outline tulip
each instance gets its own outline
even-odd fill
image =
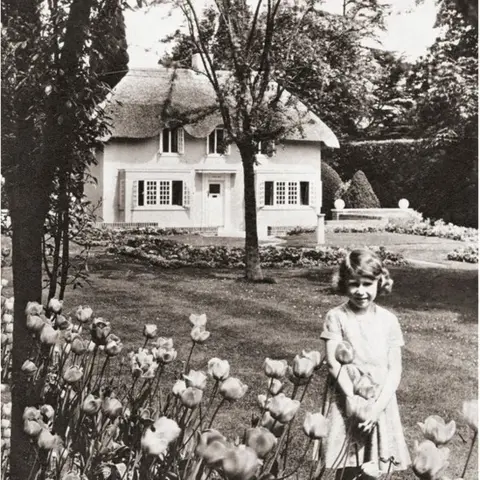
[[[188,375],[183,374],[187,387],[194,387],[203,390],[206,388],[207,378],[206,374],[202,371],[189,370]]]
[[[6,439],[7,438],[11,438],[11,428],[9,427],[7,428],[3,428],[1,434],[2,438]]]
[[[12,334],[13,332],[13,324],[11,323],[7,323],[9,324],[4,325],[3,331],[8,334],[8,333]]]
[[[271,378],[275,378],[279,379],[283,378],[286,374],[288,365],[286,360],[273,360],[267,357],[264,362],[264,370],[266,375]]]
[[[13,334],[11,333],[6,333],[2,335],[1,334],[2,342],[2,346],[3,344],[7,345],[11,345],[13,342]]]
[[[233,401],[239,400],[241,398],[245,395],[248,389],[248,386],[244,384],[238,379],[233,377],[229,377],[221,383],[219,392],[226,400]]]
[[[4,257],[8,257],[10,255],[11,251],[9,247],[2,247],[1,251],[1,255]]]
[[[284,384],[279,380],[275,378],[270,378],[268,384],[268,390],[271,395],[276,395],[282,391],[284,386]]]
[[[141,440],[141,447],[147,454],[163,456],[166,452],[169,444],[175,440],[180,434],[181,430],[176,422],[166,417],[161,417],[150,427],[145,430]]]
[[[107,397],[103,400],[101,408],[103,413],[108,417],[113,418],[118,416],[122,413],[123,407],[119,400],[113,397]]]
[[[62,478],[62,480],[82,480],[82,477],[79,472],[73,471],[69,471],[65,473],[65,474]]]
[[[52,406],[48,404],[45,404],[40,408],[40,412],[45,420],[48,422],[48,421],[52,420],[55,414],[55,411]]]
[[[45,324],[45,323],[41,317],[37,315],[27,315],[27,328],[33,332],[40,332]]]
[[[275,437],[279,438],[282,434],[285,428],[284,424],[280,423],[280,422],[275,420],[268,411],[266,411],[263,416],[261,420],[261,426],[265,427],[275,435]]]
[[[241,445],[236,447],[231,448],[226,451],[225,456],[222,461],[222,469],[226,478],[230,480],[250,480],[255,474],[260,464],[258,457],[253,449],[245,445]]]
[[[353,362],[354,358],[354,351],[352,346],[349,342],[345,341],[341,341],[338,345],[335,352],[335,357],[338,362],[343,365],[349,364]]]
[[[4,305],[4,309],[7,311],[13,311],[14,307],[14,298],[13,296],[11,297],[6,299]]]
[[[432,415],[427,418],[424,423],[418,422],[418,424],[422,431],[424,435],[425,439],[432,441],[437,446],[445,445],[447,443],[452,439],[454,435],[456,430],[456,425],[454,420],[450,421],[447,425],[442,418],[436,415]]]
[[[151,339],[155,338],[157,334],[157,325],[153,324],[146,324],[145,326],[144,324],[143,334],[146,338]]]
[[[83,355],[87,349],[87,346],[86,346],[84,341],[79,334],[73,334],[72,338],[71,339],[71,351],[76,354],[79,355]]]
[[[193,387],[188,387],[180,393],[180,399],[183,405],[188,408],[193,409],[201,403],[203,396],[203,390]]]
[[[7,287],[9,283],[7,279],[1,279],[1,287],[3,288]]]
[[[167,348],[160,347],[158,348],[153,348],[152,351],[155,358],[162,363],[167,364],[173,362],[177,357],[177,351],[173,348],[165,349]]]
[[[462,409],[462,414],[463,418],[467,424],[474,432],[478,432],[478,400],[471,400],[469,401],[464,401]]]
[[[30,315],[38,315],[42,314],[43,310],[43,306],[37,302],[28,302],[26,307],[25,309],[25,313],[27,316]]]
[[[353,395],[355,396],[347,397],[347,401],[346,408],[347,415],[356,418],[360,422],[364,422],[368,418],[370,410],[372,406],[372,401],[368,401],[362,397],[358,395]]]
[[[159,337],[155,343],[157,348],[163,348],[167,350],[173,349],[173,339],[171,338]]]
[[[1,446],[3,450],[4,448],[6,452],[7,451],[10,449],[11,445],[11,439],[9,438],[2,438],[1,441]]]
[[[76,310],[74,316],[75,314],[75,318],[81,323],[85,323],[88,322],[91,318],[93,314],[93,310],[89,307],[88,306],[84,307],[83,306],[79,306]]]
[[[296,377],[303,378],[310,378],[313,373],[315,367],[315,363],[311,359],[307,357],[301,357],[298,355],[296,355],[293,362],[293,373]]]
[[[214,357],[208,361],[208,374],[217,381],[221,381],[225,380],[229,377],[230,371],[230,366],[228,360],[222,360],[218,358]]]
[[[61,438],[57,435],[52,435],[48,430],[44,428],[40,433],[37,439],[37,444],[39,448],[46,450],[51,450],[61,445],[62,443]]]
[[[444,448],[438,449],[434,443],[429,440],[425,440],[419,445],[416,440],[415,445],[416,456],[413,461],[412,468],[417,477],[423,480],[434,480],[438,478],[441,471],[445,469],[448,465],[449,448]]]
[[[34,420],[24,420],[24,431],[28,436],[35,437],[39,435],[44,428],[43,423],[42,424],[38,421]]]
[[[315,367],[316,368],[320,366],[321,364],[322,359],[321,354],[319,351],[311,350],[313,351],[308,351],[302,350],[302,357],[308,358],[314,363]]]
[[[60,313],[63,307],[63,301],[53,298],[51,298],[48,304],[48,308],[53,312],[56,313]]]
[[[33,420],[37,421],[41,419],[41,414],[39,410],[37,408],[33,407],[26,407],[23,414],[22,419],[25,420]]]
[[[373,381],[371,375],[366,374],[361,376],[354,382],[353,389],[354,394],[362,397],[367,400],[375,398],[377,394],[376,386]]]
[[[379,469],[378,466],[378,462],[374,461],[370,461],[362,464],[360,468],[361,468],[362,474],[362,478],[366,480],[377,480],[381,478],[383,474]]]
[[[12,324],[13,322],[13,315],[8,313],[4,313],[2,316],[2,323],[5,324]]]
[[[3,403],[2,401],[2,416],[8,418],[10,418],[12,409],[12,404],[11,402],[7,402]]]
[[[191,337],[193,342],[195,343],[202,344],[209,338],[210,334],[210,332],[205,330],[204,327],[196,326],[191,331]]]
[[[267,395],[263,394],[259,394],[257,397],[257,402],[261,409],[265,409],[267,405]]]
[[[105,321],[103,318],[99,317],[94,319],[92,323],[90,328],[92,341],[97,345],[105,345],[107,337],[110,333],[111,329],[110,322]]]
[[[34,375],[38,369],[38,368],[32,361],[28,360],[26,360],[23,364],[21,368],[21,369],[25,374],[30,375]]]
[[[83,412],[87,415],[94,415],[99,411],[101,407],[102,401],[101,399],[96,397],[91,394],[88,394],[83,403],[81,408]]]
[[[195,314],[191,314],[189,318],[190,323],[195,327],[203,327],[205,328],[207,321],[207,319],[206,314],[197,315]]]
[[[297,412],[300,406],[300,402],[297,400],[293,400],[282,393],[281,393],[276,396],[272,398],[268,405],[268,409],[270,413],[274,419],[283,423],[288,423],[293,419]]]
[[[48,324],[44,324],[40,332],[40,342],[44,344],[49,346],[53,345],[57,342],[59,335],[59,331],[54,329],[53,328],[52,326]]]
[[[317,413],[313,414],[307,411],[303,425],[303,429],[305,434],[312,439],[317,439],[326,438],[328,431],[328,423],[325,417],[321,413]]]
[[[172,392],[174,396],[179,397],[183,391],[185,391],[187,388],[186,384],[184,380],[177,380],[174,384],[172,388]]]
[[[2,429],[7,428],[11,428],[11,421],[8,419],[1,419],[0,424]]]
[[[228,448],[226,439],[221,433],[214,429],[208,429],[197,435],[199,438],[196,446],[195,453],[204,460],[207,465],[212,468],[217,467],[224,457]]]
[[[58,329],[62,330],[66,330],[72,325],[70,321],[64,316],[62,315],[57,315],[55,319],[55,324]]]
[[[269,430],[264,427],[249,428],[246,433],[246,445],[254,450],[260,459],[264,459],[272,450],[276,446],[277,442],[276,438]]]
[[[106,340],[105,348],[105,352],[107,356],[112,357],[117,355],[121,352],[123,348],[123,344],[118,336],[114,334],[109,334]]]
[[[83,375],[83,368],[80,367],[76,365],[73,365],[66,369],[63,375],[63,378],[65,382],[69,384],[73,384],[76,383],[82,379]]]

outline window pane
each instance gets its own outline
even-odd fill
[[[211,154],[215,153],[215,130],[209,135],[208,142],[208,152]]]
[[[226,147],[223,145],[224,139],[224,130],[222,129],[217,129],[216,132],[217,141],[216,145],[216,149],[215,153],[224,153],[223,150]]]
[[[162,130],[162,152],[169,152],[169,146],[170,130],[165,128],[165,129]]]
[[[182,206],[183,204],[183,182],[181,181],[172,181],[172,205],[178,205]]]
[[[175,129],[171,129],[171,148],[170,152],[174,153],[178,153],[178,128],[173,128]]]
[[[159,204],[162,205],[170,205],[170,181],[159,181]]]
[[[268,182],[265,182],[265,193],[264,204],[267,205],[274,205],[274,182],[270,181],[266,181]]]
[[[309,205],[309,182],[300,182],[300,188],[301,194],[300,192],[301,198],[301,205]]]
[[[138,181],[138,206],[144,206],[144,182],[145,181],[142,180]]]
[[[157,203],[157,182],[155,181],[146,181],[146,190],[145,194],[146,200],[145,204],[148,205],[156,205]]]
[[[278,205],[282,205],[286,203],[286,189],[285,182],[277,182],[276,185],[276,204]]]
[[[296,182],[289,182],[288,185],[288,201],[287,203],[291,205],[296,205],[298,202],[298,183]]]
[[[221,192],[220,187],[221,189],[220,184],[215,183],[211,183],[210,185],[209,183],[209,194],[220,194]]]

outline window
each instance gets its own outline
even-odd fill
[[[264,205],[308,205],[310,204],[309,195],[310,195],[309,182],[305,181],[291,181],[287,182],[281,181],[267,181],[264,185]]]
[[[179,127],[177,128],[165,128],[161,131],[160,138],[160,153],[183,153],[183,129]]]
[[[266,155],[271,155],[275,153],[275,142],[273,141],[265,141],[261,142],[260,140],[257,145],[257,154]]]
[[[184,181],[168,180],[140,180],[138,183],[138,206],[149,206],[172,205],[184,206]]]
[[[208,154],[229,154],[229,146],[225,146],[225,130],[222,128],[217,128],[212,131],[208,137],[207,141],[208,145],[207,146],[207,150]]]

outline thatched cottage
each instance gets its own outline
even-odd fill
[[[179,128],[164,121],[166,111],[184,112],[197,108],[204,111],[211,107],[215,108],[215,94],[205,76],[190,69],[169,69],[160,67],[156,69],[131,70],[116,87],[106,109],[111,125],[110,135],[105,139],[103,151],[98,153],[98,165],[91,169],[98,182],[96,188],[88,188],[87,194],[93,201],[102,199],[99,215],[105,224],[190,228],[194,230],[209,230],[222,234],[237,233],[244,230],[243,194],[243,174],[240,156],[235,144],[222,152],[223,131],[219,114],[215,113]],[[317,117],[308,111],[302,132],[287,136],[276,148],[273,156],[267,155],[260,144],[256,172],[259,235],[267,235],[296,226],[315,226],[322,205],[321,168],[321,143],[338,148],[338,142],[333,132]]]

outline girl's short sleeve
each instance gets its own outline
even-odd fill
[[[400,347],[404,346],[404,341],[403,336],[398,319],[393,313],[391,316],[390,326],[388,334],[388,347]]]
[[[335,340],[342,341],[343,339],[341,324],[339,316],[339,312],[333,311],[329,311],[326,316],[324,324],[322,333],[321,334],[321,338],[327,340]]]

